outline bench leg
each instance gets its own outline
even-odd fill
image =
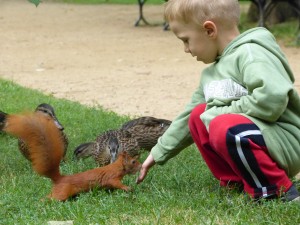
[[[300,45],[300,14],[298,14],[298,27],[296,33],[296,45]]]
[[[252,0],[253,3],[257,6],[258,10],[259,17],[258,21],[259,19],[258,26],[264,27],[263,26],[265,25],[265,21],[264,8],[266,3],[265,0]]]
[[[300,1],[292,0],[288,0],[288,1],[292,7],[293,7],[297,14],[298,18],[298,26],[297,31],[296,44],[299,45],[300,45]]]
[[[135,23],[135,26],[138,26],[140,22],[141,21],[143,21],[146,25],[150,25],[149,24],[146,20],[143,15],[143,5],[145,4],[146,0],[138,0],[139,8],[139,17]]]
[[[169,24],[166,22],[164,22],[163,26],[163,30],[166,30],[164,31],[169,30]]]

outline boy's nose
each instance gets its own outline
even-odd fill
[[[184,52],[186,53],[190,53],[190,51],[188,47],[189,46],[184,46]]]

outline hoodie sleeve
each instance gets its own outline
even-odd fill
[[[278,58],[270,56],[268,59],[256,59],[247,64],[240,70],[243,78],[242,83],[244,87],[248,90],[248,95],[243,96],[239,99],[233,100],[228,105],[218,106],[212,101],[207,104],[207,110],[200,116],[208,130],[210,121],[217,116],[222,114],[235,113],[244,114],[250,117],[254,117],[267,122],[276,122],[278,119],[286,109],[289,99],[289,94],[293,88],[293,84],[282,63]]]
[[[162,136],[158,139],[158,143],[152,148],[151,153],[154,159],[157,164],[163,164],[171,158],[177,155],[179,152],[193,143],[193,141],[189,131],[188,122],[190,114],[193,108],[199,104],[205,102],[200,86],[193,95],[191,100],[189,104],[187,104],[183,112],[173,120],[170,126]]]

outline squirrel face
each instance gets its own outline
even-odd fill
[[[125,151],[124,151],[119,155],[120,159],[122,156],[123,160],[123,164],[124,170],[126,173],[127,174],[134,174],[139,171],[141,167],[141,163],[138,161],[139,155],[132,157]]]

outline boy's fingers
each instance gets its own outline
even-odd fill
[[[137,184],[141,183],[144,179],[147,173],[147,169],[146,169],[142,167],[140,171],[139,175],[136,181]]]
[[[147,174],[149,169],[155,164],[155,162],[151,154],[149,154],[147,158],[142,165],[142,167],[141,167],[139,175],[136,181],[137,184],[141,183],[143,181]]]

